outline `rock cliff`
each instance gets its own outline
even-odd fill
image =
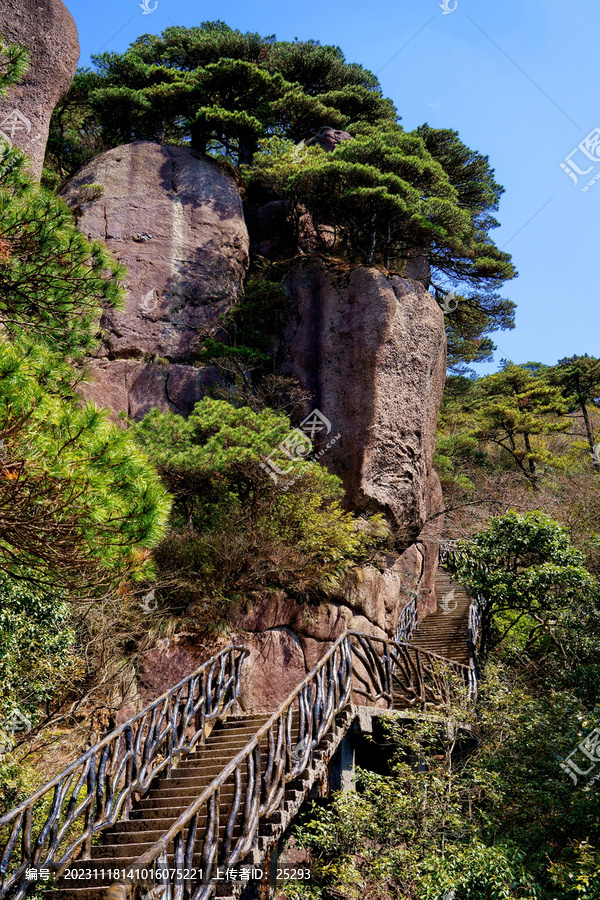
[[[342,478],[350,508],[366,513],[383,512],[402,544],[409,545],[421,531],[427,518],[425,485],[431,472],[438,412],[444,387],[446,363],[443,314],[432,296],[417,282],[364,267],[335,274],[320,260],[301,264],[289,279],[290,319],[286,336],[286,373],[295,376],[310,396],[306,411],[318,407],[341,437],[322,458],[328,468]]]
[[[70,86],[79,58],[79,42],[75,23],[61,0],[2,0],[0,7],[0,34],[6,40],[24,46],[30,54],[30,66],[22,84],[10,88],[6,98],[0,96],[0,131],[31,158],[33,174],[40,179],[52,113],[58,101]]]
[[[368,565],[357,571],[319,608],[304,606],[282,593],[245,610],[236,608],[229,622],[251,649],[245,700],[250,708],[274,707],[314,665],[332,641],[348,627],[383,638],[394,637],[399,614],[411,595],[418,593],[420,614],[435,608],[434,581],[442,504],[439,482],[432,466],[437,418],[445,377],[445,339],[443,315],[422,282],[376,269],[335,265],[311,254],[308,239],[284,280],[287,296],[287,324],[279,351],[283,373],[295,377],[308,397],[305,413],[319,410],[339,438],[328,447],[326,441],[314,443],[321,462],[343,479],[348,507],[363,513],[383,513],[397,540],[384,571]],[[127,306],[123,312],[112,312],[104,318],[105,340],[99,357],[91,361],[86,396],[138,418],[154,406],[186,413],[216,380],[215,370],[197,364],[203,339],[217,327],[217,319],[240,297],[248,260],[249,238],[239,192],[232,174],[188,149],[141,142],[114,149],[90,161],[64,188],[63,195],[75,212],[79,227],[89,238],[101,238],[129,271]],[[156,649],[147,658],[147,691],[158,691],[181,677],[197,658],[192,635]],[[272,210],[286,213],[282,203],[271,200],[251,212],[252,246],[272,246]],[[425,272],[425,261],[418,260],[419,273]]]
[[[79,229],[89,238],[103,240],[116,258],[128,268],[126,310],[109,312],[102,322],[105,338],[100,357],[89,364],[90,381],[85,390],[85,396],[113,409],[125,411],[137,419],[154,407],[187,413],[214,382],[215,372],[212,368],[195,365],[206,334],[214,331],[218,318],[239,298],[248,262],[248,238],[240,195],[233,177],[213,162],[186,148],[138,142],[103,153],[85,165],[62,189],[63,198],[75,211]]]

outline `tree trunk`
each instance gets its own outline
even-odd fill
[[[524,440],[528,455],[529,479],[535,491],[539,489],[538,480],[539,479],[534,461],[531,457],[532,449],[529,434],[525,432],[524,436]]]
[[[593,466],[596,474],[600,474],[600,460],[598,456],[598,445],[594,445],[593,434],[585,400],[581,397],[580,404],[586,428],[587,437],[592,457]]]
[[[254,153],[256,152],[256,140],[252,137],[239,137],[239,156],[238,161],[239,165],[251,165],[253,160]]]

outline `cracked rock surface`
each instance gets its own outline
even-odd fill
[[[32,160],[32,172],[38,180],[41,175],[51,116],[57,103],[69,88],[76,70],[79,57],[79,45],[77,29],[70,13],[60,0],[3,0],[0,4],[0,34],[8,41],[16,43],[26,48],[30,57],[30,65],[23,82],[10,88],[6,97],[0,97],[0,131],[10,139],[12,144],[25,152]]]
[[[78,227],[89,239],[101,239],[128,271],[126,307],[123,311],[110,311],[103,317],[104,345],[89,367],[91,378],[84,392],[87,398],[138,418],[154,407],[188,413],[213,378],[214,373],[196,364],[204,338],[214,330],[219,316],[227,311],[240,295],[248,260],[248,239],[240,195],[233,177],[213,162],[187,148],[137,142],[106,152],[89,162],[68,181],[61,193],[76,214]],[[93,184],[101,186],[92,192],[84,186]]]

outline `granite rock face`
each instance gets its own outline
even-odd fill
[[[30,54],[30,66],[23,82],[10,88],[6,97],[0,97],[0,132],[31,158],[34,177],[40,178],[44,159],[51,115],[57,103],[69,88],[76,70],[79,57],[79,44],[77,30],[73,19],[61,0],[2,0],[0,7],[0,34],[5,40],[24,46]]]
[[[84,399],[93,401],[99,405],[117,412],[124,411],[134,420],[142,419],[154,407],[163,412],[171,411],[185,416],[193,409],[194,405],[206,395],[207,389],[215,387],[218,382],[218,373],[214,366],[197,367],[177,364],[145,362],[132,359],[117,360],[93,359],[86,363],[87,381],[80,385],[79,392]]]
[[[336,129],[330,126],[326,126],[313,136],[304,142],[306,146],[311,146],[318,143],[325,151],[330,152],[334,150],[343,141],[352,139],[352,135],[346,131],[340,129]]]
[[[218,318],[239,298],[248,261],[248,238],[239,191],[233,177],[210,160],[186,148],[138,142],[103,153],[85,165],[63,188],[63,197],[75,211],[79,228],[89,239],[101,239],[128,271],[126,310],[109,312],[102,321],[106,337],[100,355],[107,361],[91,363],[90,372],[94,377],[85,390],[86,397],[138,417],[153,407],[188,413],[214,379],[214,371],[195,366],[205,337],[214,332]]]
[[[417,282],[362,266],[349,272],[334,273],[321,260],[301,263],[289,280],[290,316],[285,342],[286,374],[295,376],[311,397],[305,412],[317,408],[332,425],[332,435],[341,435],[320,460],[343,479],[349,507],[367,513],[383,512],[405,547],[417,538],[427,521],[427,483],[431,473],[438,413],[445,380],[446,355],[443,314],[431,295]]]
[[[244,643],[251,652],[245,667],[243,698],[247,709],[274,709],[316,664],[335,639],[348,629],[393,640],[401,611],[410,598],[417,595],[419,616],[435,609],[435,576],[443,507],[440,484],[432,467],[437,419],[444,384],[446,360],[444,318],[436,302],[426,289],[426,261],[416,257],[401,277],[368,267],[340,267],[309,254],[312,223],[306,222],[302,255],[287,274],[288,320],[280,351],[284,374],[294,377],[308,396],[304,416],[318,410],[330,429],[315,436],[314,454],[344,482],[347,507],[363,514],[383,513],[394,535],[397,548],[383,569],[363,565],[318,607],[306,607],[282,593],[272,593],[248,609],[232,607],[229,621],[236,643]],[[89,363],[91,379],[84,395],[139,419],[152,407],[186,414],[218,379],[217,369],[195,365],[204,338],[216,329],[218,318],[239,298],[248,260],[248,238],[239,192],[233,178],[214,163],[185,149],[141,142],[104,153],[83,168],[67,185],[63,194],[76,213],[79,227],[89,238],[100,238],[129,270],[127,309],[105,317],[106,340],[100,356]],[[282,239],[287,212],[284,202],[274,200],[255,210],[252,226],[255,249],[263,239],[268,256],[272,241]],[[185,654],[158,647],[147,672],[161,672],[161,686],[178,679],[193,658],[193,638]]]
[[[289,693],[314,667],[336,639],[346,630],[354,630],[382,639],[395,639],[399,615],[412,597],[417,596],[417,610],[419,618],[436,609],[435,574],[437,569],[439,540],[443,527],[441,486],[437,474],[432,471],[424,486],[424,494],[427,523],[416,541],[403,553],[391,554],[383,571],[371,566],[364,566],[354,571],[327,602],[315,608],[300,604],[283,593],[266,597],[246,610],[234,607],[230,620],[232,627],[241,630],[237,638],[251,650],[245,669],[242,697],[247,710],[274,710]]]

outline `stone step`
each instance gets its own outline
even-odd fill
[[[133,853],[134,858],[138,858],[165,835],[163,830],[155,830],[157,831],[139,832],[129,835],[120,835],[122,841],[112,844],[104,844],[92,848],[91,858],[93,863],[97,859],[111,858],[120,866],[120,858],[130,858]],[[227,818],[219,825],[219,836],[222,837],[227,827]],[[233,830],[234,838],[239,832],[240,824],[236,823]],[[199,829],[197,837],[197,846],[203,835],[203,829]],[[169,853],[173,850],[173,841],[166,846]],[[127,836],[131,840],[126,840]]]
[[[193,787],[188,789],[184,788],[171,790],[166,790],[155,796],[142,799],[139,804],[139,809],[146,809],[159,808],[180,805],[186,809],[196,799],[197,799],[205,788],[209,783],[199,788]],[[234,790],[233,785],[227,785],[221,789],[220,794],[222,800],[233,796]]]

